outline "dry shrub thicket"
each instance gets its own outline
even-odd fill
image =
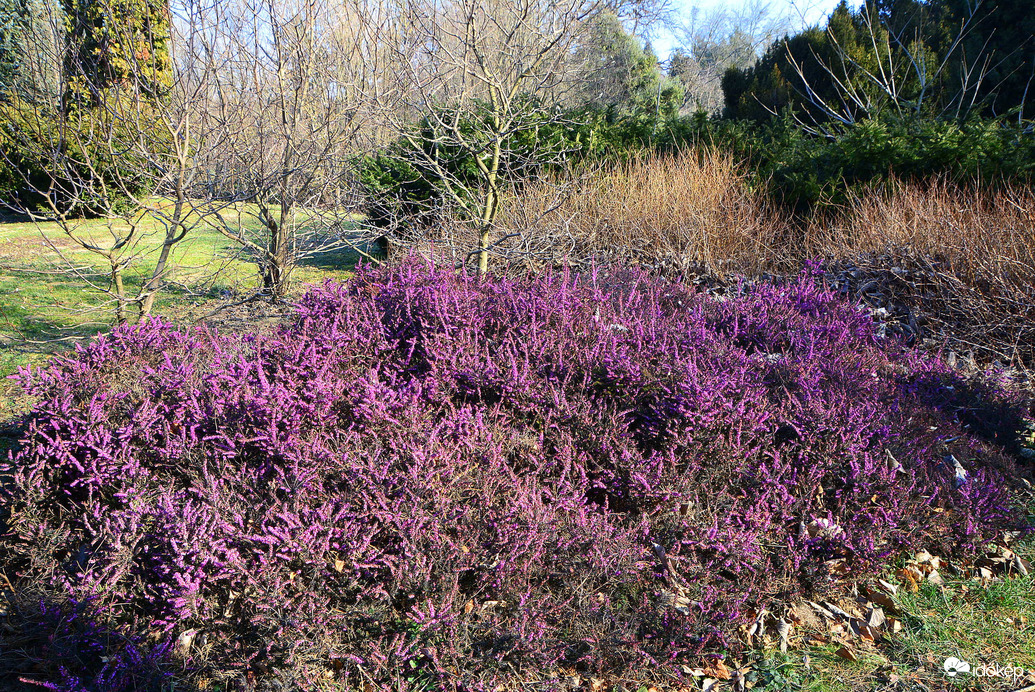
[[[859,296],[892,307],[899,315],[913,321],[912,332],[945,341],[953,350],[1031,367],[1035,364],[1035,194],[1030,187],[1012,186],[992,190],[937,181],[905,184],[892,193],[857,196],[841,218],[830,224],[811,228],[808,247],[812,255],[833,258],[839,268],[845,269]]]
[[[522,239],[524,255],[551,262],[579,262],[588,259],[629,261],[647,268],[679,273],[701,271],[755,274],[769,270],[780,261],[774,254],[785,226],[761,194],[750,188],[748,174],[729,154],[706,150],[671,156],[637,156],[619,163],[599,165],[580,175],[568,174],[564,186],[554,180],[531,183],[509,199],[500,214],[505,233],[536,229]]]
[[[554,180],[532,183],[510,198],[500,215],[504,235],[523,231],[517,255],[534,265],[619,260],[675,274],[707,274],[721,279],[791,273],[806,260],[823,259],[831,281],[868,304],[909,340],[932,339],[961,354],[972,353],[978,360],[1010,363],[1030,369],[1035,363],[1035,192],[1025,186],[958,185],[943,179],[894,185],[860,192],[838,213],[808,220],[795,219],[775,207],[732,156],[719,152],[686,152],[669,156],[645,156],[594,168],[581,175],[568,175],[565,187]]]

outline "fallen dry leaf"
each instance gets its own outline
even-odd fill
[[[705,676],[722,680],[729,680],[732,675],[724,663],[721,659],[715,659],[707,664],[703,671]]]
[[[879,633],[873,628],[865,624],[861,623],[858,626],[858,632],[860,637],[869,642],[873,642],[879,637]]]
[[[828,619],[835,619],[834,614],[829,611],[824,607],[816,603],[811,601],[807,601],[808,604],[821,615]]]
[[[858,661],[857,655],[850,649],[846,646],[843,646],[836,651],[836,655],[845,660],[852,662]]]
[[[823,606],[836,616],[846,620],[850,620],[855,616],[843,608],[828,601],[824,601]],[[854,607],[849,604],[844,607]]]
[[[888,613],[894,614],[898,612],[897,606],[890,597],[882,593],[876,592],[870,594],[870,599]]]
[[[908,566],[897,571],[896,574],[903,583],[904,587],[911,592],[917,592],[919,588],[918,582],[922,579],[922,575],[914,568]]]
[[[190,650],[198,630],[194,629],[188,629],[183,632],[177,637],[176,646],[175,648],[180,655],[184,655],[188,654]]]
[[[886,618],[883,610],[879,607],[872,607],[866,617],[866,624],[871,627],[875,628],[879,628],[884,626],[886,622]]]
[[[881,579],[877,579],[877,584],[886,594],[892,596],[896,594],[897,590],[897,586],[890,583]]]
[[[806,528],[810,537],[814,538],[820,536],[831,538],[835,538],[843,533],[843,529],[830,519],[820,518],[809,523]]]

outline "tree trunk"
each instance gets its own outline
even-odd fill
[[[488,166],[481,166],[486,176],[487,186],[485,204],[480,225],[479,244],[479,275],[485,275],[488,271],[488,262],[491,233],[498,212],[500,195],[499,186],[499,173],[502,149],[502,139],[498,119],[493,123],[496,127],[496,134],[491,161]]]
[[[116,321],[118,325],[123,325],[127,323],[127,304],[121,267],[118,266],[117,261],[111,260],[111,277],[116,303],[115,307]]]
[[[481,230],[479,241],[479,256],[478,271],[479,275],[485,275],[488,271],[488,248],[491,229],[486,227]]]
[[[149,317],[159,290],[168,272],[169,257],[173,246],[177,242],[167,236],[166,240],[163,244],[156,266],[150,277],[141,290],[141,298],[138,304],[139,318],[143,320]]]
[[[268,231],[268,239],[263,267],[262,282],[263,291],[268,295],[273,302],[278,302],[286,296],[289,288],[289,282],[292,259],[290,253],[286,212],[282,206],[279,222],[267,208],[262,208],[261,217]]]
[[[284,257],[271,252],[267,260],[262,279],[263,283],[263,291],[275,302],[281,300],[287,293],[289,286],[287,278],[289,274]]]

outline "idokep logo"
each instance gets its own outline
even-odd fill
[[[950,657],[945,660],[943,666],[946,676],[953,677],[960,675],[970,675],[980,678],[986,678],[1019,679],[1025,676],[1027,672],[1024,668],[1017,666],[1001,666],[995,663],[978,665],[973,667],[966,661],[955,657]]]

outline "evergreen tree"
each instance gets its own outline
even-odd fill
[[[682,89],[678,79],[663,75],[657,57],[649,44],[643,45],[637,37],[627,31],[618,17],[609,12],[602,12],[594,18],[589,39],[581,57],[584,62],[584,71],[587,76],[582,87],[584,101],[592,107],[601,109],[613,118],[633,115],[641,117],[669,117],[677,113],[682,101]]]
[[[809,28],[772,46],[754,68],[728,70],[723,81],[727,117],[767,120],[786,108],[818,123],[833,117],[851,122],[889,112],[927,117],[965,116],[973,112],[995,116],[1014,110],[1031,117],[1035,109],[1035,13],[1031,13],[1031,0],[986,0],[978,4],[967,0],[869,0],[854,11],[843,0],[831,14],[824,29]]]
[[[1002,115],[1013,112],[1027,119],[1035,118],[1035,11],[1030,0],[985,0],[979,4],[966,0],[939,0],[946,8],[944,23],[951,28],[966,27],[963,42],[966,63],[957,66],[957,80],[961,69],[988,58],[988,69],[978,89],[978,100],[985,115]]]
[[[170,39],[170,12],[166,0],[63,0],[68,28],[68,46],[64,67],[68,96],[77,102],[97,102],[103,92],[113,89],[131,89],[148,98],[163,98],[171,82]]]
[[[23,0],[0,0],[0,100],[6,100],[22,89],[24,77],[20,68],[24,61],[24,42],[28,28],[27,9]]]

